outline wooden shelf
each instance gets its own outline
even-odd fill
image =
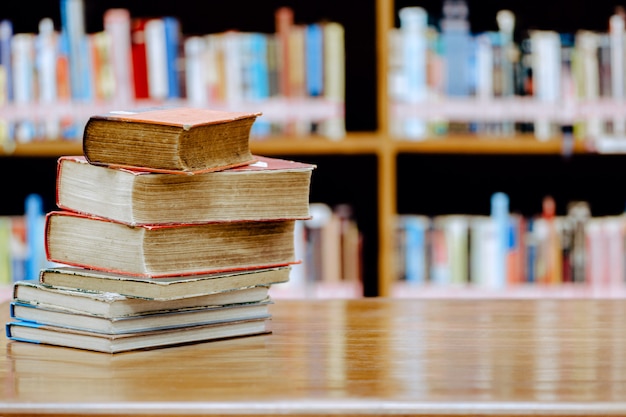
[[[531,136],[499,137],[488,138],[471,136],[453,136],[415,141],[389,139],[381,134],[366,132],[355,132],[347,135],[344,139],[336,140],[315,136],[311,137],[299,136],[290,137],[284,136],[251,140],[251,146],[253,153],[272,155],[292,155],[335,154],[342,155],[377,154],[387,147],[394,153],[486,154],[581,154],[593,152],[584,141],[575,141],[570,149],[565,149],[562,139],[554,139],[547,141],[538,141]],[[82,145],[80,141],[36,141],[18,144],[12,149],[0,150],[0,156],[39,157],[49,157],[82,154]]]
[[[394,146],[397,153],[408,153],[477,154],[554,154],[585,153],[589,151],[584,141],[574,141],[568,149],[561,138],[557,138],[546,141],[538,141],[533,136],[497,137],[480,137],[467,135],[465,136],[451,136],[439,138],[433,138],[420,141],[394,140]]]

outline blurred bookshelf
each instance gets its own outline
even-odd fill
[[[617,137],[590,135],[589,120],[619,120],[625,105],[621,98],[567,96],[567,100],[540,101],[531,94],[509,97],[456,97],[433,89],[426,100],[416,101],[399,94],[409,83],[397,80],[398,63],[390,37],[401,30],[400,9],[416,6],[409,1],[377,0],[361,5],[361,13],[357,19],[350,1],[323,1],[309,4],[293,1],[256,2],[243,0],[221,5],[219,14],[189,0],[176,2],[156,0],[147,4],[126,5],[112,0],[85,0],[85,33],[94,34],[104,31],[104,14],[109,9],[127,7],[131,17],[178,17],[182,39],[235,31],[270,34],[277,32],[276,10],[287,5],[293,12],[293,23],[304,26],[321,22],[338,22],[344,30],[344,70],[338,81],[345,88],[339,98],[276,96],[253,101],[215,102],[192,101],[185,97],[175,99],[48,103],[13,103],[6,99],[0,106],[0,119],[50,116],[81,118],[113,108],[202,102],[206,106],[261,110],[269,122],[300,125],[295,128],[266,130],[250,140],[253,153],[303,160],[319,166],[313,175],[312,200],[333,206],[350,204],[363,238],[361,283],[348,289],[318,288],[315,296],[341,295],[346,296],[402,296],[410,293],[397,278],[396,219],[399,214],[420,213],[434,215],[455,213],[488,214],[488,203],[477,206],[474,202],[498,190],[510,194],[513,209],[528,193],[527,171],[506,172],[507,183],[500,180],[500,173],[484,174],[490,164],[503,169],[499,160],[514,161],[513,166],[542,167],[532,177],[551,176],[560,170],[599,170],[617,184],[626,178],[616,166],[626,161],[626,146]],[[0,155],[4,176],[21,169],[35,169],[47,178],[43,181],[29,180],[23,185],[8,185],[7,195],[11,201],[0,206],[0,215],[20,215],[24,199],[31,191],[43,194],[46,211],[53,209],[55,161],[61,155],[82,153],[79,122],[68,138],[32,136],[24,140],[1,140]],[[595,4],[593,15],[574,13],[585,8],[562,5],[550,7],[534,2],[506,4],[516,17],[513,42],[519,53],[527,53],[531,30],[559,30],[569,57],[577,29],[588,29],[606,36],[610,17],[615,11],[613,4]],[[442,45],[441,30],[445,5],[468,6],[471,42],[480,33],[498,33],[497,14],[505,5],[441,0],[420,2],[426,12],[431,44]],[[596,216],[618,214],[626,199],[620,192],[600,193],[595,182],[566,187],[570,194],[561,191],[558,180],[539,183],[535,193],[554,194],[561,213],[569,201],[588,199]],[[14,33],[38,33],[41,19],[51,17],[56,31],[62,27],[59,3],[33,0],[29,12],[17,5],[7,5],[0,14],[0,19],[12,20]],[[425,134],[414,137],[402,130],[407,121],[426,125]],[[443,193],[468,192],[480,181],[476,198],[442,198]],[[538,119],[549,119],[549,134],[538,137],[532,129]],[[440,173],[427,161],[435,161],[454,173],[438,186]],[[540,211],[537,194],[532,196],[535,203],[525,203],[524,214],[530,216]],[[319,126],[334,118],[335,128],[329,135]],[[552,296],[554,291],[543,292],[535,289],[516,293]],[[563,289],[564,293],[584,296],[590,293]],[[446,296],[445,288],[423,293]],[[503,122],[515,124],[513,130],[502,130]],[[535,13],[533,7],[545,6],[545,13]],[[302,295],[303,287],[290,293]],[[605,164],[614,168],[602,172]],[[486,131],[476,127],[492,126]],[[602,182],[600,173],[593,178]]]

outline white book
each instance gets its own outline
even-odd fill
[[[51,18],[43,18],[39,24],[39,31],[36,42],[37,74],[37,79],[39,86],[39,100],[44,103],[52,103],[57,99],[56,86],[56,63],[57,41],[53,22]]]
[[[420,7],[405,7],[399,10],[400,26],[403,36],[402,46],[403,50],[404,76],[406,89],[404,99],[408,103],[418,103],[426,101],[428,95],[427,86],[427,11]],[[416,116],[411,116],[404,122],[404,135],[409,139],[424,139],[427,134],[427,123]]]
[[[324,53],[323,57],[324,67],[324,97],[328,100],[343,107],[345,100],[345,60],[344,29],[342,25],[336,22],[328,22],[323,25],[323,45]],[[341,114],[324,121],[321,127],[321,132],[325,137],[336,140],[345,137],[345,120],[341,111]]]
[[[625,65],[624,60],[625,48],[624,44],[625,28],[626,25],[624,19],[621,15],[615,14],[610,17],[609,22],[610,50],[612,98],[618,101],[623,100],[625,94],[624,87]],[[613,133],[617,136],[623,136],[626,132],[626,118],[622,117],[618,117],[613,120]]]
[[[186,95],[188,102],[193,105],[202,107],[208,105],[207,88],[205,78],[204,56],[205,50],[205,42],[203,37],[199,36],[191,36],[184,40]]]
[[[534,95],[537,101],[543,103],[552,103],[557,105],[560,98],[561,72],[561,48],[560,37],[558,33],[554,31],[546,31],[539,30],[531,32],[530,36],[532,52],[532,62]],[[554,122],[548,119],[539,119],[535,121],[535,137],[539,140],[546,140],[555,136],[558,132],[556,131]]]
[[[168,94],[167,58],[166,51],[165,28],[163,20],[159,18],[154,18],[145,23],[145,39],[147,63],[148,83],[149,97],[153,99],[165,99]]]
[[[236,105],[243,100],[242,59],[241,50],[241,36],[238,32],[232,31],[226,31],[222,37],[222,51],[224,55],[225,95],[225,100],[228,105]]]
[[[114,76],[115,91],[114,100],[123,103],[129,103],[133,98],[134,86],[131,69],[132,67],[129,61],[131,54],[131,40],[130,35],[131,19],[130,12],[126,9],[116,8],[106,10],[103,17],[104,30],[109,36],[111,40],[111,50],[110,58]]]
[[[35,103],[35,59],[34,55],[35,41],[35,35],[30,33],[16,33],[13,37],[11,42],[12,56],[13,91],[15,103],[23,105]],[[35,136],[35,127],[32,120],[21,120],[16,123],[15,130],[15,140],[19,142],[29,142],[33,140]]]
[[[600,66],[598,57],[599,53],[600,38],[599,34],[591,31],[583,30],[576,33],[576,48],[580,57],[580,62],[579,69],[580,73],[579,84],[581,93],[579,97],[591,101],[597,100],[600,96],[600,87],[599,72]],[[586,136],[593,138],[600,136],[603,132],[601,118],[591,116],[587,119],[586,128]]]

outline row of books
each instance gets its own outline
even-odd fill
[[[57,209],[46,213],[43,235],[46,260],[60,265],[41,269],[37,280],[15,282],[6,333],[11,341],[55,345],[111,353],[236,337],[271,334],[269,287],[289,281],[292,266],[299,262],[295,257],[295,221],[310,219],[308,195],[314,165],[253,155],[249,149],[250,130],[260,113],[228,112],[186,107],[167,107],[159,109],[140,109],[93,116],[86,125],[83,143],[84,155],[59,158],[57,174]]]
[[[363,296],[362,235],[352,214],[352,208],[345,204],[332,207],[325,203],[311,203],[310,207],[312,218],[308,220],[297,220],[294,227],[295,255],[302,262],[293,266],[289,282],[270,290],[272,296],[282,298],[329,298],[338,297],[357,298]],[[35,281],[39,279],[40,270],[62,265],[46,260],[44,237],[45,215],[39,206],[35,206],[36,212],[22,215],[0,216],[0,288],[4,287],[7,293],[14,282],[21,281]],[[64,167],[63,172],[67,172],[72,166],[64,159],[71,157],[63,157],[59,164]],[[136,197],[145,204],[151,197],[146,195]],[[64,184],[71,179],[63,175],[58,178]],[[62,205],[67,196],[64,191],[58,203]],[[41,201],[39,196],[29,196],[29,200]],[[59,190],[65,190],[69,186],[59,184]],[[107,189],[112,184],[104,182],[101,184]],[[85,206],[81,209],[92,211],[93,208]],[[131,221],[131,217],[124,216],[124,220]],[[71,193],[87,191],[82,189]],[[99,201],[88,203],[98,205]]]
[[[353,208],[347,204],[332,206],[325,203],[316,202],[310,204],[311,219],[301,221],[296,224],[296,252],[303,263],[294,266],[290,282],[272,289],[272,295],[282,298],[359,298],[363,296],[363,261],[362,257],[363,237],[353,214]]]
[[[85,33],[84,0],[60,0],[62,23],[57,31],[51,17],[40,20],[39,33],[13,33],[11,20],[2,20],[0,25],[0,103],[3,119],[0,125],[0,140],[23,142],[44,138],[78,139],[90,115],[118,109],[166,102],[227,110],[249,111],[263,104],[265,118],[253,126],[252,137],[261,137],[279,133],[302,134],[318,133],[333,138],[344,137],[345,63],[343,26],[337,22],[295,23],[293,9],[284,6],[276,11],[276,31],[272,33],[248,32],[233,30],[221,33],[185,35],[178,18],[173,16],[151,17],[131,16],[129,10],[121,8],[108,9],[103,16],[103,30],[95,33]]]
[[[397,223],[397,262],[396,281],[417,287],[424,286],[449,288],[460,287],[469,287],[498,290],[526,285],[550,287],[566,284],[623,292],[626,281],[626,216],[620,215],[593,217],[590,213],[588,204],[584,202],[572,202],[566,215],[556,216],[552,206],[553,199],[546,197],[546,211],[540,215],[528,218],[496,208],[488,215],[441,215],[432,217],[415,214],[399,215]]]
[[[515,16],[510,10],[502,10],[497,13],[498,32],[472,33],[469,22],[467,3],[462,0],[445,0],[443,4],[443,18],[435,24],[422,6],[406,7],[399,10],[400,27],[389,32],[389,95],[391,102],[392,133],[396,136],[415,139],[459,131],[490,135],[508,136],[520,132],[531,132],[541,141],[560,135],[563,129],[573,129],[574,138],[624,137],[626,125],[623,117],[626,77],[624,70],[626,52],[624,15],[619,13],[607,17],[607,31],[602,33],[584,30],[573,33],[560,33],[548,30],[530,30],[521,41],[514,40]]]

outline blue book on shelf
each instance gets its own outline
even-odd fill
[[[495,262],[495,267],[497,286],[501,288],[506,285],[508,275],[507,262],[510,244],[510,225],[509,198],[505,193],[497,192],[492,195],[491,200],[491,215],[496,224],[497,242],[497,250]]]
[[[169,16],[164,16],[163,20],[165,32],[165,37],[167,64],[168,96],[166,96],[170,99],[180,98],[180,91],[178,65],[179,58],[180,38],[180,24],[177,18]]]
[[[269,99],[270,93],[269,71],[267,58],[268,52],[267,37],[265,34],[257,32],[245,34],[246,38],[242,43],[247,49],[248,58],[244,61],[245,65],[246,77],[245,83],[247,84],[246,93],[246,99],[257,101]],[[271,124],[263,120],[256,120],[251,130],[251,134],[261,137],[271,134]]]
[[[320,96],[323,92],[323,32],[320,24],[315,23],[306,25],[305,36],[305,41],[306,51],[305,49],[306,89],[308,95],[313,97]]]
[[[5,75],[4,79],[5,85],[2,87],[6,89],[6,98],[9,102],[13,100],[13,89],[11,55],[11,42],[13,35],[13,26],[10,20],[5,19],[5,20],[0,21],[0,65],[3,69]]]
[[[61,26],[67,37],[69,56],[70,78],[72,94],[72,98],[78,100],[89,100],[92,98],[91,77],[91,71],[89,45],[85,29],[84,0],[61,0]]]
[[[34,280],[38,279],[40,269],[45,266],[46,260],[44,239],[45,233],[44,231],[45,217],[42,198],[37,194],[31,194],[26,197],[25,206],[27,256],[25,266],[25,279],[30,280]]]
[[[420,216],[413,216],[409,215],[404,217],[405,245],[406,250],[405,263],[405,277],[407,282],[413,284],[422,284],[426,282],[427,261],[426,257],[427,249],[427,241],[426,236],[429,225],[427,218]]]

